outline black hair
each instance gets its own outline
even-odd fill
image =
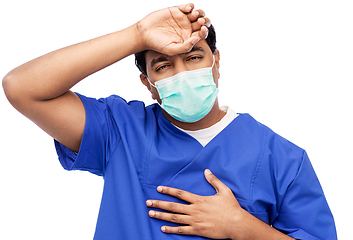
[[[141,52],[135,53],[135,65],[137,66],[141,73],[147,75],[146,64],[145,53],[146,55],[147,50]],[[212,24],[208,29],[208,36],[206,39],[206,41],[212,52],[213,54],[216,49],[216,33],[214,28]]]

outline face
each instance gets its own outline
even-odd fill
[[[174,56],[170,56],[156,52],[152,51],[148,51],[145,56],[146,60],[146,64],[147,76],[150,82],[153,84],[158,81],[175,75],[181,72],[186,71],[195,70],[197,69],[211,67],[213,62],[213,55],[215,59],[215,63],[213,67],[213,77],[216,85],[218,86],[219,72],[219,58],[220,60],[218,49],[213,54],[205,40],[203,40],[196,44],[191,51],[186,53],[180,54]],[[152,98],[157,100],[160,104],[161,102],[159,97],[158,92],[155,87],[151,86],[147,79],[145,74],[141,74],[140,77],[142,82],[148,89],[152,93]]]

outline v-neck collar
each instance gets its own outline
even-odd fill
[[[161,127],[163,127],[174,135],[180,135],[187,136],[189,139],[190,137],[194,140],[202,147],[204,148],[205,147],[225,129],[237,118],[238,118],[240,114],[236,113],[228,107],[224,108],[227,110],[227,114],[223,117],[221,121],[215,124],[208,128],[195,131],[191,131],[182,129],[176,126],[169,121],[164,115],[162,110],[159,105],[157,106],[158,110],[158,117]],[[212,138],[205,143],[201,140],[200,142],[200,138]],[[231,111],[228,115],[228,110]]]
[[[231,109],[227,106],[223,106],[222,105],[221,110],[226,112],[226,114],[220,121],[213,125],[207,128],[194,131],[186,130],[180,128],[176,126],[177,128],[186,133],[190,135],[194,138],[204,147],[214,138],[226,128],[239,114],[238,114]]]

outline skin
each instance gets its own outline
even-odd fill
[[[218,85],[219,71],[219,51],[212,53],[203,40],[207,37],[207,28],[211,23],[202,10],[194,10],[194,4],[185,4],[180,6],[156,11],[150,14],[135,24],[125,29],[74,45],[57,50],[35,59],[20,66],[9,72],[3,79],[3,88],[8,99],[15,108],[55,139],[75,152],[79,151],[85,123],[85,110],[79,97],[69,89],[88,76],[132,54],[142,51],[149,50],[146,56],[148,64],[158,55],[168,56],[172,65],[165,67],[163,71],[158,71],[149,64],[146,69],[152,84],[170,74],[174,74],[185,70],[211,66],[213,53],[215,57],[215,65],[213,69],[214,80]],[[174,228],[166,226],[162,228],[162,232],[178,234],[190,234],[213,238],[252,239],[291,239],[251,215],[242,209],[229,188],[222,183],[213,175],[206,171],[204,176],[217,191],[217,195],[204,197],[180,190],[166,187],[157,188],[162,193],[177,197],[191,203],[187,205],[179,205],[175,203],[150,200],[146,202],[147,206],[169,210],[173,209],[173,213],[150,212],[151,217],[173,222],[185,223],[187,225]],[[175,120],[165,113],[167,118],[176,125],[189,130],[195,130],[207,127],[219,121],[225,115],[219,109],[217,101],[211,111],[204,119],[192,124],[186,124]],[[203,57],[200,61],[186,61],[186,57],[197,52],[188,53],[195,47],[201,47],[205,50]],[[151,93],[153,98],[160,102],[158,94],[142,74],[141,80]]]
[[[196,235],[214,239],[224,239],[226,238],[240,240],[246,239],[253,240],[257,239],[266,240],[284,240],[292,238],[278,231],[250,214],[241,207],[230,189],[219,180],[210,170],[206,169],[204,174],[206,179],[215,189],[217,193],[212,196],[201,196],[182,190],[164,186],[158,186],[157,191],[163,194],[167,194],[173,196],[189,203],[188,205],[178,203],[154,200],[147,200],[146,205],[150,207],[162,209],[170,212],[149,211],[149,217],[176,223],[183,224],[177,227],[162,226],[161,231],[169,234]]]
[[[220,76],[219,67],[220,55],[218,49],[213,53],[204,39],[195,45],[192,51],[172,56],[168,56],[159,52],[149,51],[146,54],[147,76],[141,73],[140,78],[142,82],[147,88],[151,92],[152,98],[156,100],[161,104],[161,100],[157,90],[154,86],[155,82],[175,75],[180,72],[193,70],[202,68],[211,67],[214,61],[215,63],[213,67],[213,77],[216,85],[218,88],[218,80]],[[221,120],[226,113],[219,109],[218,99],[216,99],[212,109],[206,116],[197,122],[191,123],[182,122],[175,119],[163,110],[165,117],[176,126],[186,130],[197,130],[209,127]]]
[[[210,23],[209,19],[203,16],[203,10],[193,11],[193,4],[186,4],[180,6],[156,11],[150,14],[135,24],[125,29],[90,40],[54,51],[24,64],[9,72],[3,79],[3,88],[8,99],[15,108],[55,139],[73,151],[78,152],[79,150],[85,123],[85,111],[80,98],[69,89],[86,77],[132,54],[146,50],[156,51],[168,55],[173,55],[190,51],[195,44],[207,37],[207,27]]]

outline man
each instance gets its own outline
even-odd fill
[[[4,91],[12,105],[54,138],[60,162],[66,170],[84,170],[103,176],[105,181],[101,206],[94,239],[200,239],[204,238],[221,239],[336,239],[334,221],[321,188],[305,151],[279,136],[246,114],[237,114],[230,109],[219,107],[217,98],[220,61],[220,55],[215,46],[215,34],[210,22],[202,10],[194,10],[193,3],[161,10],[152,13],[137,23],[123,30],[58,50],[31,61],[11,71],[3,80]],[[117,96],[96,100],[71,92],[70,88],[89,75],[123,59],[132,54],[136,54],[136,62],[141,71],[140,79],[158,103],[145,107],[141,101],[128,102]]]

